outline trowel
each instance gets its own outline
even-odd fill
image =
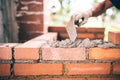
[[[84,19],[85,18],[79,19],[81,20],[74,21],[74,20],[71,16],[71,18],[66,27],[66,30],[69,36],[70,40],[74,42],[77,36],[76,26],[75,25],[79,26],[80,24]]]

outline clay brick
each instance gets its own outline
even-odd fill
[[[108,35],[108,41],[109,41],[115,44],[120,44],[120,32],[109,32]]]
[[[66,74],[69,75],[78,75],[78,74],[82,75],[87,74],[109,74],[110,72],[110,64],[108,63],[81,63],[77,64],[66,64]]]
[[[86,28],[82,28],[78,27],[76,29],[77,33],[86,32],[87,31]]]
[[[90,78],[87,80],[120,80],[120,78]]]
[[[94,32],[92,33],[97,32],[103,32],[103,34],[105,29],[103,28],[86,28],[87,30],[87,32]]]
[[[18,44],[16,43],[4,43],[6,44],[1,44],[0,47],[0,60],[11,60],[12,58],[12,48],[16,46]]]
[[[78,33],[77,36],[77,38],[82,39],[88,38],[93,39],[95,37],[94,34],[90,33]],[[68,33],[60,33],[59,35],[61,39],[64,39],[69,38]]]
[[[35,11],[35,12],[39,11],[43,11],[43,4],[42,3],[40,4],[32,4],[22,5],[18,6],[17,11]],[[28,8],[26,9],[21,9],[25,7],[26,7]]]
[[[16,76],[21,75],[61,75],[62,73],[62,64],[51,64],[47,63],[49,64],[39,63],[37,64],[14,64],[14,73]]]
[[[43,24],[35,24],[29,23],[31,24],[25,23],[20,23],[17,25],[21,26],[19,28],[20,31],[24,32],[28,31],[26,32],[35,31],[37,32],[38,31],[43,31]]]
[[[103,34],[97,33],[96,36],[95,40],[96,39],[103,39],[104,37],[104,32]]]
[[[14,58],[17,60],[38,60],[39,58],[39,52],[40,54],[39,50],[42,44],[43,46],[44,43],[40,41],[34,41],[34,43],[29,41],[30,42],[27,42],[18,46],[14,48]]]
[[[67,32],[65,27],[67,26],[49,26],[48,29],[49,32]],[[81,32],[86,32],[86,28],[76,28],[76,30],[78,33]]]
[[[85,78],[48,78],[46,79],[40,79],[43,80],[85,80]]]
[[[43,15],[44,14],[39,14],[37,15],[33,14],[29,15],[25,14],[24,15],[17,17],[16,18],[18,22],[22,21],[23,22],[31,21],[35,21],[39,23],[44,24]]]
[[[101,48],[90,48],[89,53],[89,59],[93,59],[106,60],[120,60],[120,49],[112,48],[105,48],[107,49]]]
[[[85,60],[86,56],[85,58],[85,48],[42,48],[42,56],[43,60]]]
[[[113,74],[120,74],[120,63],[114,63],[113,66]]]
[[[10,69],[10,64],[0,64],[0,76],[10,76],[10,72],[11,74]]]
[[[95,35],[92,33],[78,33],[77,36],[77,38],[83,38],[81,39],[87,38],[91,39],[95,38]]]
[[[66,32],[66,30],[64,26],[49,26],[48,29],[49,32]]]

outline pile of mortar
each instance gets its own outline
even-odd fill
[[[77,39],[73,42],[69,39],[64,40],[60,41],[55,41],[49,45],[52,47],[57,48],[77,48],[84,47],[89,48],[93,47],[106,48],[120,48],[120,45],[116,45],[106,41],[100,40],[102,39],[91,40],[87,38],[83,40],[79,39]]]

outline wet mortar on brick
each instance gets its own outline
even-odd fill
[[[78,48],[83,47],[90,48],[94,47],[105,48],[120,48],[120,45],[116,45],[110,42],[106,41],[105,41],[101,39],[89,40],[91,39],[87,38],[82,40],[81,39],[77,39],[73,42],[69,39],[67,39],[59,41],[55,41],[50,44],[50,47],[59,48]]]

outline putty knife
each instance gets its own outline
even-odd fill
[[[69,36],[70,40],[74,42],[77,36],[76,28],[74,24],[74,20],[71,16],[71,18],[66,27],[67,32]]]

